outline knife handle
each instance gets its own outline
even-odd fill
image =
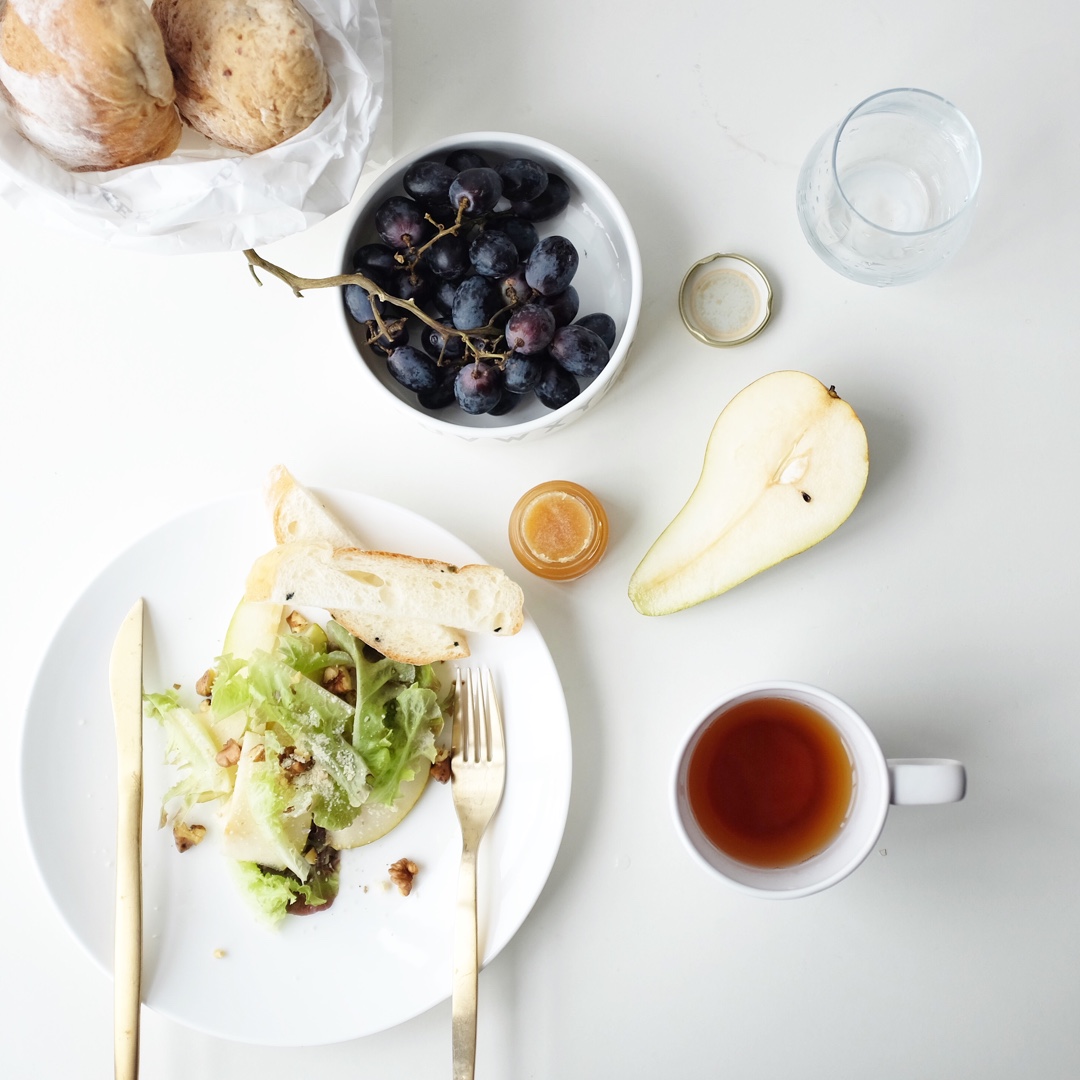
[[[139,767],[133,767],[120,762],[122,780],[118,802],[118,816],[114,953],[114,1056],[116,1080],[138,1080],[141,988],[142,895],[141,848],[143,793],[140,760]]]

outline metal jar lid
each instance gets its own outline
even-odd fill
[[[741,344],[756,336],[769,321],[771,314],[772,292],[768,279],[758,266],[743,256],[731,253],[718,253],[699,260],[686,274],[680,287],[679,308],[684,324],[694,337],[706,344],[718,347],[728,347]]]

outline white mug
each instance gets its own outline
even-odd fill
[[[950,759],[886,758],[867,724],[852,708],[831,693],[803,683],[778,681],[751,685],[732,692],[713,705],[687,735],[677,755],[671,791],[675,821],[680,834],[697,862],[737,889],[761,897],[780,899],[806,896],[828,888],[845,878],[865,860],[880,836],[890,804],[921,805],[961,801],[966,791],[966,775],[963,763]],[[687,780],[690,763],[703,735],[719,717],[735,706],[755,699],[787,699],[806,705],[831,725],[840,738],[852,767],[852,792],[846,816],[832,840],[820,852],[792,865],[765,867],[750,865],[725,853],[709,839],[691,809]]]

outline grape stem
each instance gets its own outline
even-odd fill
[[[490,322],[486,326],[465,330],[459,330],[448,327],[423,311],[413,300],[399,298],[387,293],[368,277],[360,273],[341,274],[317,278],[302,277],[264,259],[253,249],[245,249],[243,253],[247,259],[249,270],[258,285],[264,284],[256,271],[262,270],[287,284],[297,298],[302,298],[305,290],[340,287],[351,284],[359,286],[371,297],[411,314],[445,339],[451,336],[462,338],[466,351],[476,358],[504,360],[507,354],[478,347],[475,339],[494,345],[502,336],[502,332]],[[379,334],[390,338],[389,328],[374,304],[373,313]],[[401,320],[396,320],[394,325],[400,326]]]

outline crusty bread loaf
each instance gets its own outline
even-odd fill
[[[191,126],[216,143],[251,154],[275,146],[308,127],[330,100],[329,81],[310,15],[294,0],[154,0],[152,12],[160,27],[176,84],[177,104],[182,116]]]
[[[159,30],[142,0],[9,0],[0,4],[0,87],[11,104],[14,118],[26,138],[67,169],[74,171],[108,170],[169,156],[178,144],[182,128],[174,103],[174,86]]]
[[[466,632],[430,620],[387,615],[373,616],[368,613],[339,609],[329,609],[332,617],[353,634],[391,659],[414,664],[430,663],[467,657],[470,653]],[[271,470],[266,482],[265,501],[272,520],[276,544],[302,541],[326,543],[333,548],[362,547],[360,541],[305,487],[281,464]]]
[[[500,569],[483,564],[459,565],[394,553],[332,548],[329,544],[291,543],[281,545],[257,560],[249,576],[245,598],[353,611],[374,617],[390,616],[425,619],[471,631],[485,631],[507,636],[519,632],[524,621],[522,589]]]

